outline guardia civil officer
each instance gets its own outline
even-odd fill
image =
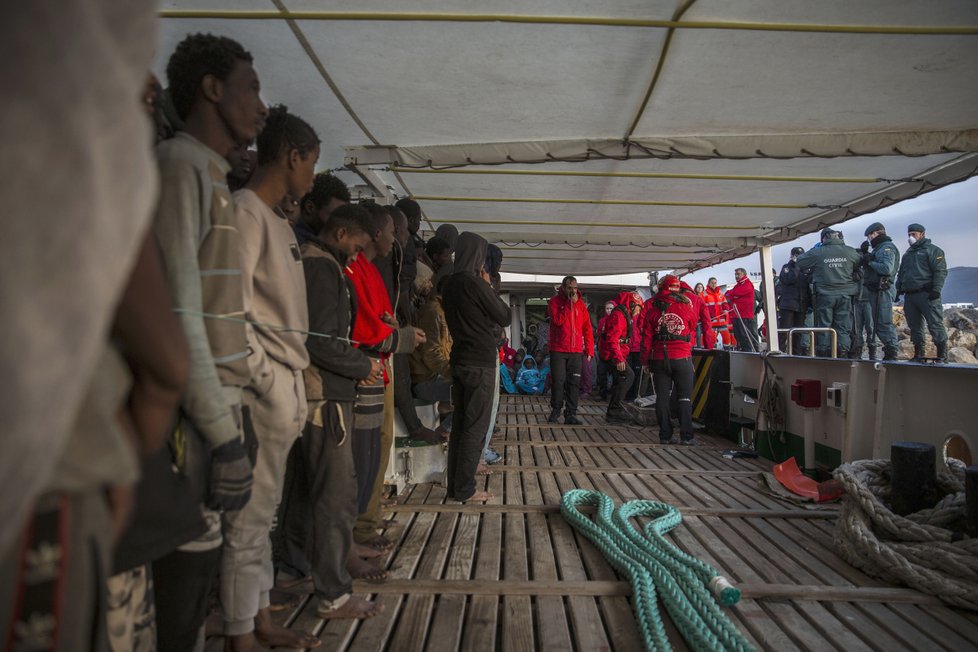
[[[896,331],[892,321],[893,304],[896,294],[895,280],[899,266],[900,255],[896,246],[887,235],[883,225],[878,222],[870,225],[865,232],[866,239],[860,248],[863,255],[863,282],[865,298],[869,304],[875,334],[883,346],[883,361],[896,360],[898,351]],[[870,347],[870,360],[874,359],[872,344],[868,343]]]
[[[806,315],[810,304],[810,273],[801,273],[797,266],[797,259],[805,250],[801,247],[793,247],[790,252],[790,259],[782,268],[779,275],[779,281],[780,293],[777,299],[779,328],[787,329],[805,326]],[[804,351],[801,347],[803,339],[807,341],[807,335],[795,333],[792,351]],[[786,334],[779,335],[781,349],[786,350]]]
[[[811,270],[814,290],[814,315],[816,327],[832,327],[837,333],[838,357],[846,356],[850,349],[853,324],[853,313],[852,302],[858,291],[858,284],[853,277],[863,258],[857,250],[845,244],[841,232],[826,227],[821,233],[821,243],[799,257],[796,262],[800,271]],[[827,358],[830,354],[830,340],[827,333],[819,333],[816,342],[816,355]]]
[[[932,243],[925,235],[925,228],[918,223],[908,225],[908,239],[910,246],[900,263],[896,286],[896,295],[905,295],[905,313],[914,347],[914,361],[921,361],[924,356],[924,319],[936,346],[938,362],[947,362],[947,334],[943,321],[943,311],[941,295],[947,274],[947,266],[944,251]]]

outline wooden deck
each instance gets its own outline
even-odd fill
[[[719,455],[729,442],[700,435],[697,448],[658,445],[655,430],[605,426],[602,405],[584,400],[581,427],[545,424],[550,409],[543,398],[503,397],[494,448],[505,456],[485,482],[496,497],[487,506],[446,503],[444,488],[429,484],[407,487],[393,511],[399,523],[386,533],[400,542],[387,560],[393,579],[383,584],[356,583],[358,593],[375,595],[387,608],[381,616],[363,622],[335,621],[325,624],[315,616],[315,601],[308,600],[286,618],[289,625],[320,635],[324,650],[448,651],[453,650],[615,650],[636,651],[642,648],[629,600],[630,588],[587,540],[575,533],[559,514],[559,496],[570,488],[594,488],[617,499],[653,498],[679,507],[685,521],[669,535],[679,547],[715,566],[743,590],[744,599],[727,613],[760,650],[973,650],[978,648],[978,615],[946,607],[932,597],[881,583],[857,571],[835,553],[832,541],[834,512],[802,509],[758,490],[758,472],[770,469],[765,460],[727,460]],[[675,649],[686,647],[672,630]]]

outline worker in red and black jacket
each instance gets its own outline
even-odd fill
[[[659,283],[660,291],[651,299],[652,305],[648,310],[642,333],[641,357],[643,362],[650,370],[657,396],[656,411],[661,443],[673,443],[670,409],[670,399],[675,385],[678,400],[681,444],[694,446],[691,403],[694,375],[691,354],[695,341],[696,325],[700,317],[689,296],[683,293],[678,276],[668,275]]]
[[[563,409],[565,424],[579,425],[583,423],[576,416],[582,367],[585,358],[590,363],[594,345],[592,327],[587,307],[580,297],[576,277],[568,276],[563,279],[558,294],[551,298],[548,305],[550,321],[549,339],[550,365],[552,377],[551,412],[548,423],[557,423]]]
[[[633,306],[636,302],[635,292],[627,291],[619,294],[615,301],[615,306],[606,319],[599,343],[599,356],[612,368],[613,380],[606,416],[606,422],[613,423],[631,424],[631,419],[623,408],[626,393],[634,380],[634,373],[627,363],[631,339],[636,336],[632,319]]]
[[[686,297],[690,299],[692,307],[698,318],[698,324],[703,334],[703,344],[706,349],[714,349],[716,338],[716,334],[711,327],[711,317],[710,312],[703,298],[698,294],[684,281],[680,281],[681,291]],[[698,330],[694,327],[694,333]]]

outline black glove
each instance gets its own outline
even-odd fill
[[[223,444],[212,450],[210,482],[210,491],[208,499],[208,508],[229,511],[242,509],[250,499],[253,480],[251,463],[241,440],[236,438]]]
[[[870,246],[869,242],[867,241],[863,241],[859,248],[859,251],[864,255],[868,253]]]
[[[941,295],[941,293],[935,290],[932,290],[928,292],[928,300],[930,301],[934,301],[940,299]]]
[[[864,252],[861,262],[861,265],[864,266],[868,265],[874,258],[873,253]]]

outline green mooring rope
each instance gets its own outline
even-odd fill
[[[678,510],[668,504],[647,500],[629,501],[616,510],[612,498],[600,492],[576,489],[564,493],[561,502],[561,513],[568,522],[596,545],[610,563],[629,578],[633,592],[633,605],[646,649],[657,651],[671,650],[657,605],[658,590],[672,620],[692,650],[754,650],[753,646],[725,616],[717,603],[727,606],[737,604],[741,593],[711,566],[681,551],[663,536],[683,520]],[[637,531],[630,519],[639,516],[653,517],[642,532]],[[595,518],[590,518],[579,510],[580,506],[597,506]]]

